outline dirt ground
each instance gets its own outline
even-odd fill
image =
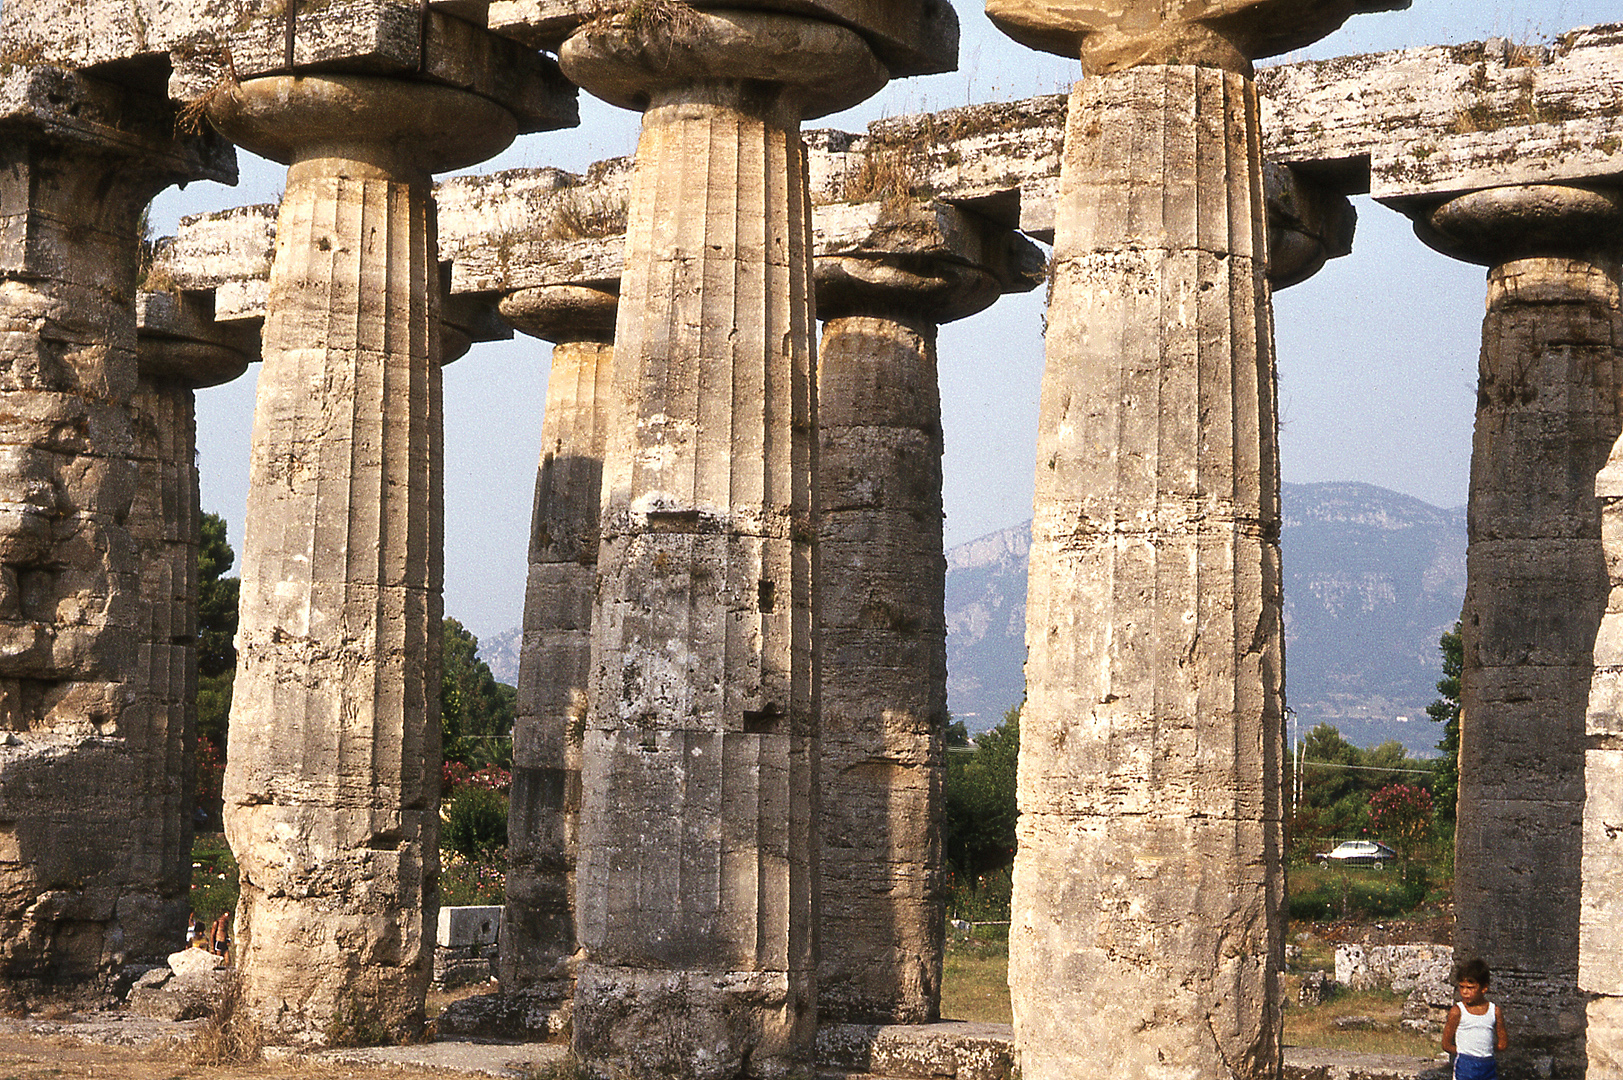
[[[401,1077],[400,1068],[339,1066],[306,1061],[245,1066],[207,1067],[190,1065],[179,1050],[84,1044],[66,1036],[33,1036],[18,1034],[0,1034],[0,1080],[62,1080],[81,1077],[105,1080],[239,1080],[286,1077],[290,1080],[378,1080]]]

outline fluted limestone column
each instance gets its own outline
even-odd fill
[[[147,716],[141,753],[151,774],[152,814],[138,824],[137,841],[156,863],[172,868],[172,895],[177,906],[185,906],[190,890],[195,771],[199,585],[197,571],[201,524],[196,446],[195,389],[240,377],[250,361],[249,354],[227,345],[155,332],[152,309],[180,305],[177,296],[140,297],[139,382],[131,401],[135,493],[126,522],[139,559],[142,618],[136,642],[138,679],[135,698]]]
[[[1623,1080],[1623,941],[1616,930],[1623,921],[1623,587],[1623,439],[1619,439],[1594,485],[1601,505],[1602,546],[1611,586],[1597,636],[1584,746],[1585,797],[1582,814],[1582,885],[1579,918],[1578,984],[1586,996],[1585,1048],[1588,1080]],[[1614,340],[1623,344],[1623,309],[1614,310]]]
[[[614,294],[578,285],[524,289],[502,299],[502,317],[525,333],[554,340],[533,512],[514,737],[513,783],[508,833],[510,858],[499,967],[504,992],[526,991],[567,1008],[572,1007],[576,942],[574,911],[575,873],[581,793],[580,757],[587,722],[593,604],[596,587],[602,471],[616,301]]]
[[[814,934],[817,692],[813,637],[815,424],[809,214],[800,120],[860,100],[884,83],[884,74],[859,36],[843,28],[796,16],[690,12],[671,22],[623,19],[588,24],[566,42],[559,57],[566,74],[598,97],[646,108],[631,195],[615,350],[610,429],[605,454],[593,679],[585,734],[577,910],[582,951],[574,1019],[575,1052],[595,1074],[685,1077],[779,1076],[805,1066],[815,1028]]]
[[[189,878],[190,818],[179,818],[168,714],[152,711],[140,649],[147,628],[139,539],[130,519],[138,493],[136,294],[140,211],[153,196],[176,180],[233,177],[228,147],[214,139],[177,139],[168,102],[54,69],[8,65],[0,94],[0,675],[0,977],[25,1001],[35,990],[66,995],[96,984],[103,995],[126,960],[165,955],[184,926]]]
[[[1027,616],[1027,698],[1022,717],[1010,978],[1019,1064],[1026,1080],[1105,1076],[1224,1080],[1275,1077],[1280,1067],[1279,969],[1283,947],[1282,786],[1282,643],[1276,402],[1258,106],[1249,59],[1322,36],[1357,6],[1303,3],[1189,4],[1173,19],[1159,0],[1130,0],[1084,9],[1056,0],[989,0],[988,13],[1016,38],[1082,58],[1085,77],[1071,93],[1060,180],[1039,436]]]
[[[991,273],[970,266],[925,260],[819,258],[816,265],[818,313],[825,320],[818,364],[821,646],[821,876],[819,927],[825,947],[818,967],[818,1011],[821,1022],[928,1023],[938,1019],[944,926],[941,823],[946,713],[945,560],[942,541],[942,429],[936,362],[937,325],[982,310],[1001,293]]]
[[[420,1029],[432,957],[437,899],[442,521],[441,295],[429,171],[471,164],[506,145],[515,130],[511,115],[487,99],[441,86],[368,77],[307,75],[262,77],[239,85],[212,110],[216,122],[242,145],[291,165],[277,225],[251,454],[250,492],[243,548],[239,648],[225,789],[225,824],[241,872],[236,951],[245,1007],[285,1038],[320,1040],[338,1017],[351,1016],[403,1035]]]
[[[1485,958],[1494,970],[1493,993],[1515,1035],[1500,1067],[1507,1077],[1583,1076],[1585,1000],[1578,986],[1585,722],[1599,626],[1609,590],[1594,479],[1623,428],[1623,343],[1616,339],[1623,210],[1620,196],[1572,187],[1534,186],[1480,191],[1450,200],[1420,219],[1420,236],[1447,253],[1489,266],[1470,492],[1467,590],[1462,621],[1461,727],[1454,897],[1456,953]]]

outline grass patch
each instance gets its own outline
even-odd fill
[[[1284,986],[1290,1003],[1284,1015],[1284,1041],[1287,1046],[1323,1048],[1363,1053],[1388,1054],[1434,1058],[1440,1051],[1439,1037],[1423,1035],[1400,1028],[1404,996],[1385,991],[1340,992],[1318,1006],[1302,1007],[1294,1002],[1300,979],[1287,975]],[[1373,1029],[1345,1029],[1337,1026],[1336,1020],[1348,1017],[1367,1017],[1375,1023]]]
[[[1412,912],[1424,904],[1430,891],[1429,876],[1423,866],[1411,864],[1405,876],[1396,867],[1379,870],[1372,868],[1326,867],[1310,864],[1291,868],[1288,875],[1289,912],[1291,919],[1302,921],[1362,918],[1367,919],[1394,917]]]
[[[950,934],[945,950],[941,1002],[941,1017],[957,1020],[1007,1024],[1013,1022],[1008,983],[1008,931],[1006,927],[977,927],[975,937],[961,940]]]

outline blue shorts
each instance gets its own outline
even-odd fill
[[[1455,1060],[1453,1076],[1457,1080],[1497,1080],[1496,1058],[1492,1057],[1479,1057],[1457,1053]]]

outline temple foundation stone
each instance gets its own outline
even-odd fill
[[[499,966],[503,992],[531,994],[567,1014],[573,1007],[576,940],[574,905],[581,789],[581,751],[588,719],[592,617],[596,589],[601,485],[617,299],[615,294],[586,286],[525,288],[502,299],[502,317],[526,334],[554,340],[533,512],[514,741],[513,785],[509,821],[509,870]]]
[[[446,87],[373,76],[268,76],[243,82],[213,108],[213,117],[236,141],[291,166],[278,220],[251,454],[250,493],[243,549],[239,651],[225,789],[225,824],[241,873],[236,952],[245,1007],[281,1038],[320,1042],[352,1025],[374,1024],[401,1037],[420,1031],[432,958],[438,877],[439,700],[442,546],[441,289],[429,172],[477,162],[509,143],[517,127],[511,115],[489,99]]]
[[[1316,40],[1361,5],[1227,4],[1222,21],[1177,20],[1156,0],[1082,8],[1056,0],[988,0],[988,15],[1017,40],[1082,58],[1085,76],[1071,94],[1055,216],[1054,272],[1040,418],[1027,616],[1027,700],[1021,719],[1019,847],[1015,865],[1009,978],[1022,1077],[1038,1080],[1111,1075],[1212,1080],[1273,1077],[1279,1071],[1284,883],[1282,856],[1283,677],[1276,402],[1258,104],[1249,59]]]
[[[1585,997],[1578,986],[1585,726],[1599,631],[1609,589],[1595,479],[1623,428],[1623,344],[1617,337],[1623,197],[1573,186],[1537,185],[1481,191],[1454,198],[1420,216],[1416,232],[1445,253],[1489,265],[1487,311],[1484,323],[1468,524],[1467,591],[1462,619],[1461,725],[1454,895],[1456,953],[1486,959],[1494,971],[1493,993],[1515,1035],[1499,1066],[1506,1077],[1581,1077],[1585,1069]]]

